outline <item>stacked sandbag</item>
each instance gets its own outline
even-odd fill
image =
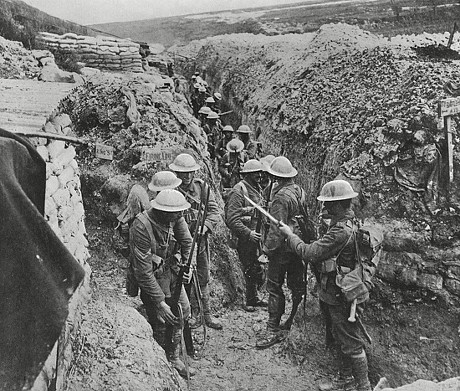
[[[58,140],[42,139],[47,141],[45,145],[38,146],[37,150],[46,162],[47,168],[47,175],[45,209],[45,217],[56,234],[80,263],[84,263],[89,256],[87,248],[88,243],[85,237],[86,232],[84,222],[84,208],[80,189],[79,168],[75,159],[76,155],[74,146],[68,145],[63,141]],[[66,135],[70,133],[71,120],[67,114],[60,114],[47,121],[44,127],[45,133],[56,133]]]
[[[31,390],[36,391],[47,391],[51,380],[56,378],[56,388],[62,389],[73,359],[72,342],[79,329],[82,308],[88,300],[90,290],[89,283],[91,270],[86,261],[89,257],[88,246],[84,221],[85,214],[80,186],[80,176],[78,164],[75,159],[76,153],[74,146],[68,145],[63,141],[46,138],[35,139],[37,150],[46,163],[45,217],[55,233],[61,240],[69,251],[84,268],[86,272],[85,279],[73,295],[69,303],[69,313],[59,341],[55,345],[44,365]],[[67,114],[52,114],[44,126],[44,132],[68,135],[71,131],[72,122]]]
[[[143,72],[142,59],[140,52],[140,45],[129,40],[110,37],[98,36],[100,37],[81,36],[71,33],[60,35],[44,32],[40,32],[36,38],[37,42],[41,43],[53,52],[69,53],[73,53],[79,56],[84,63],[89,67],[105,70],[118,71]]]

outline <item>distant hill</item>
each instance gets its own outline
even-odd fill
[[[424,31],[432,33],[450,31],[454,21],[460,17],[460,2],[453,0],[399,0],[393,3],[389,0],[354,0],[347,2],[336,0],[307,0],[296,4],[217,12],[126,22],[98,24],[89,27],[117,36],[150,43],[159,43],[168,48],[174,45],[186,45],[191,41],[211,36],[235,33],[259,33],[269,35],[310,32],[315,31],[323,24],[341,22],[358,25],[372,32],[388,35],[419,33]]]
[[[38,31],[45,31],[60,34],[68,32],[85,35],[97,35],[90,28],[54,17],[46,13],[19,0],[0,0],[0,35],[9,40],[19,41],[23,43],[26,48],[35,48],[35,36]]]

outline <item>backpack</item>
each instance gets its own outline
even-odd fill
[[[224,210],[224,220],[228,228],[227,235],[227,244],[230,248],[235,249],[237,249],[238,245],[238,237],[228,226],[227,221],[228,203],[231,193],[236,190],[237,185],[239,187],[238,188],[242,190],[244,196],[249,197],[249,194],[247,188],[244,184],[243,182],[240,182],[236,185],[235,185],[229,193],[227,198],[226,199]]]
[[[378,265],[382,256],[384,236],[382,231],[374,226],[368,225],[364,225],[359,227],[355,235],[355,241],[358,264],[361,264],[363,268],[363,274],[364,276],[363,281],[369,283],[370,287],[373,287],[372,279],[375,274]]]
[[[356,254],[356,268],[348,272],[342,272],[338,267],[336,279],[336,285],[341,288],[343,294],[346,300],[350,302],[356,299],[368,297],[368,293],[374,286],[372,279],[375,274],[377,266],[380,261],[383,249],[383,243],[384,237],[383,232],[374,226],[358,224],[358,228],[351,233],[355,244]]]
[[[291,189],[287,189],[294,195],[297,200],[298,205],[300,214],[296,215],[293,219],[294,227],[294,232],[307,244],[317,240],[318,237],[316,224],[313,221],[309,216],[305,206],[306,195],[304,190],[297,185],[295,185],[296,193],[294,193]],[[300,191],[300,195],[299,197],[298,191]]]

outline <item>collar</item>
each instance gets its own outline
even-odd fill
[[[340,221],[344,221],[353,220],[355,217],[354,211],[350,210],[352,209],[346,209],[342,214],[338,215],[330,216],[331,218],[331,222],[330,226],[332,227],[333,226]]]

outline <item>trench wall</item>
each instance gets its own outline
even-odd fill
[[[419,124],[420,118],[435,118],[437,101],[444,97],[442,89],[432,83],[416,82],[413,96],[423,95],[417,102],[390,109],[371,108],[366,112],[366,101],[355,103],[378,86],[383,90],[406,94],[407,86],[399,87],[399,80],[404,83],[408,57],[413,68],[438,72],[436,63],[428,65],[409,56],[400,62],[391,60],[389,69],[397,69],[399,73],[385,70],[374,77],[374,84],[352,79],[339,80],[352,67],[365,71],[383,66],[372,67],[366,62],[373,58],[394,59],[387,51],[381,56],[377,45],[384,44],[363,31],[356,31],[347,38],[348,30],[356,28],[338,25],[326,28],[314,37],[306,35],[301,38],[244,36],[238,39],[231,36],[214,37],[202,41],[202,46],[193,55],[199,65],[206,70],[206,80],[212,88],[222,93],[224,106],[233,110],[232,125],[247,124],[262,143],[266,154],[285,154],[300,172],[295,181],[307,191],[311,214],[319,212],[316,196],[324,183],[339,176],[350,181],[362,195],[356,209],[369,224],[379,225],[386,234],[385,251],[377,271],[380,278],[397,286],[413,289],[425,289],[455,299],[460,297],[460,274],[458,226],[459,220],[442,193],[442,178],[434,183],[441,195],[433,203],[430,199],[429,183],[423,193],[412,193],[395,180],[393,163],[383,160],[388,155],[401,155],[401,161],[407,162],[407,157],[415,156],[411,171],[420,176],[427,164],[416,160],[420,150],[426,151],[433,146],[427,141],[420,146],[416,139],[423,132],[442,139],[430,122]],[[414,127],[402,141],[393,136],[394,117],[406,118]],[[179,72],[191,76],[194,70],[186,60],[178,60],[175,65]],[[337,64],[330,73],[323,74],[327,62],[322,62],[331,52]],[[368,132],[362,145],[357,142],[366,128]],[[458,199],[456,186],[451,189],[452,201]],[[382,101],[392,105],[392,100],[384,95]],[[385,135],[379,134],[379,120]],[[362,37],[359,42],[353,41],[358,34]],[[404,96],[399,102],[406,102],[408,96]],[[336,120],[332,125],[328,122],[331,118]]]
[[[80,186],[80,174],[78,165],[75,159],[76,153],[74,146],[69,145],[62,141],[45,138],[35,138],[30,141],[37,146],[37,150],[46,162],[46,182],[45,217],[52,229],[65,245],[70,252],[83,267],[86,273],[83,281],[73,295],[69,303],[69,314],[60,337],[44,365],[32,388],[33,391],[47,391],[53,383],[53,389],[58,390],[64,389],[66,376],[69,371],[73,357],[72,342],[79,330],[81,308],[89,300],[90,288],[89,283],[91,270],[87,262],[89,255],[84,220],[85,214]],[[72,124],[68,114],[52,114],[48,119],[43,129],[45,132],[66,135],[70,132]]]
[[[40,32],[36,38],[36,42],[42,45],[54,53],[62,53],[66,54],[71,53],[75,54],[86,66],[104,70],[137,72],[139,73],[143,72],[142,59],[140,52],[140,45],[130,40],[99,36],[98,37],[82,36],[71,33],[60,35],[44,32]]]

